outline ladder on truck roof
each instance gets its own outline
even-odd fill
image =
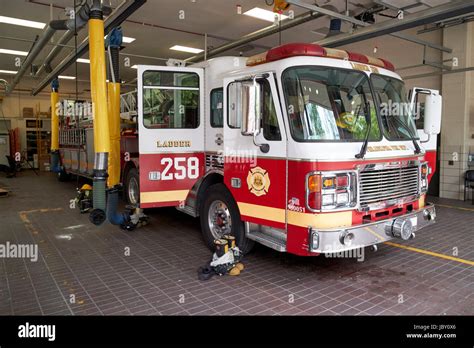
[[[127,121],[136,122],[137,114],[137,90],[129,92],[120,95],[120,118]]]

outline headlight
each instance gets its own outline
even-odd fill
[[[334,194],[323,194],[322,199],[322,205],[325,206],[330,206],[334,205]]]
[[[315,211],[328,211],[336,209],[352,208],[357,205],[357,188],[356,181],[357,177],[355,172],[344,172],[326,173],[311,173],[307,175],[306,192],[307,190],[306,202],[309,209]]]
[[[348,231],[345,231],[341,233],[339,239],[341,244],[346,245],[344,246],[350,247],[352,244],[355,237],[353,233]]]
[[[337,193],[337,200],[336,200],[338,205],[347,205],[345,204],[349,203],[349,193],[347,192],[343,192],[341,193]]]

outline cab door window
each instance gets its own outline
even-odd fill
[[[263,130],[263,135],[266,140],[273,141],[281,140],[281,134],[276,111],[276,107],[269,82],[267,79],[258,81],[261,89],[261,109],[262,113],[261,118],[261,127]],[[242,123],[241,90],[241,82],[235,82],[228,85],[228,124],[230,128],[240,128]]]
[[[219,88],[211,91],[210,99],[211,99],[210,121],[211,127],[216,128],[223,128],[223,88]]]
[[[264,79],[264,81],[259,82],[261,86],[262,90],[261,97],[262,95],[262,122],[263,134],[265,139],[271,141],[276,141],[281,140],[281,135],[276,111],[276,107],[274,102],[270,85],[268,81]]]

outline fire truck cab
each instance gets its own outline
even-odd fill
[[[435,169],[436,144],[429,149],[423,148],[415,126],[413,108],[419,95],[425,94],[425,133],[428,138],[439,133],[441,113],[441,98],[436,90],[415,89],[409,98],[401,79],[390,62],[346,51],[325,48],[312,44],[287,44],[248,59],[241,57],[224,57],[212,59],[189,67],[138,66],[139,200],[140,208],[173,206],[192,216],[200,218],[204,240],[211,248],[214,240],[226,234],[233,234],[244,253],[258,242],[276,250],[306,256],[337,252],[374,245],[395,238],[409,239],[414,237],[414,232],[434,222],[436,215],[434,206],[425,201],[429,181]]]

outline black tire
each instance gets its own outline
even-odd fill
[[[69,173],[68,174],[64,168],[60,168],[62,169],[57,173],[57,177],[60,182],[66,182],[70,180],[71,176]]]
[[[240,250],[245,254],[251,251],[255,242],[249,239],[245,235],[245,231],[244,224],[241,219],[240,213],[237,205],[231,194],[223,183],[219,183],[209,187],[205,195],[205,199],[200,208],[200,215],[201,229],[204,241],[211,251],[215,251],[214,242],[216,238],[211,231],[211,228],[209,222],[209,211],[213,202],[220,201],[226,205],[231,219],[231,228],[230,235],[233,235],[236,239],[236,243]]]
[[[138,206],[140,197],[139,194],[139,174],[137,169],[136,168],[132,168],[127,172],[124,185],[124,198],[128,205]],[[135,194],[130,191],[134,190]],[[132,199],[132,196],[136,197]],[[136,182],[136,186],[135,188],[135,184]]]

